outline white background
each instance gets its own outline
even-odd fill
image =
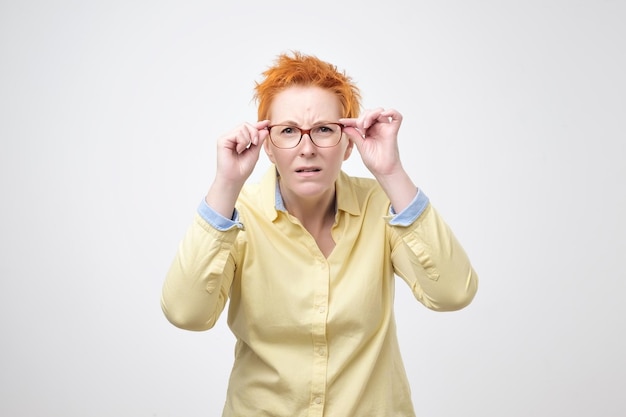
[[[625,270],[626,154],[626,6],[624,1],[579,0],[473,1],[248,1],[4,1],[0,2],[0,416],[108,417],[219,416],[233,355],[233,340],[223,316],[213,331],[198,333],[177,330],[166,321],[159,307],[160,287],[178,244],[214,174],[216,137],[243,121],[256,121],[252,86],[278,53],[294,50],[316,55],[346,70],[362,88],[365,107],[395,107],[404,114],[400,148],[407,169],[450,224],[470,256],[481,279],[478,296],[468,308],[454,313],[433,313],[413,300],[405,284],[398,279],[396,306],[400,339],[418,416],[622,416],[626,414]],[[351,174],[368,176],[356,151],[344,168]],[[264,154],[253,180],[266,169]]]

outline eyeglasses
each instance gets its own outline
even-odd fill
[[[277,148],[288,149],[296,147],[301,142],[303,135],[308,134],[314,145],[321,148],[327,148],[335,146],[340,142],[342,135],[343,125],[336,123],[326,123],[314,126],[309,129],[302,129],[298,127],[289,125],[276,125],[268,126],[269,136],[270,140]]]

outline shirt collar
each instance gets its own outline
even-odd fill
[[[263,197],[263,209],[268,218],[273,221],[277,218],[279,211],[286,211],[278,183],[277,178],[278,178],[276,169],[273,164],[263,177],[261,181],[261,193]],[[341,171],[336,182],[337,209],[353,215],[359,215],[361,211],[358,202],[357,196],[349,177],[345,172]],[[274,198],[267,198],[270,196]]]

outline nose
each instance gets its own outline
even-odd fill
[[[311,154],[315,153],[315,149],[316,147],[313,142],[311,138],[309,133],[304,133],[299,144],[301,154]]]

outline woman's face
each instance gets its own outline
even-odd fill
[[[275,164],[281,179],[281,191],[284,197],[309,199],[323,196],[334,191],[334,184],[340,172],[343,161],[349,157],[354,144],[342,133],[340,143],[332,147],[326,148],[320,148],[314,145],[308,134],[303,137],[296,147],[288,149],[277,148],[269,139],[265,141],[265,150],[270,160]],[[290,125],[303,129],[307,129],[322,123],[336,123],[342,116],[342,110],[340,102],[336,95],[329,91],[318,87],[307,87],[293,86],[279,93],[273,100],[269,108],[269,115],[270,125]]]

